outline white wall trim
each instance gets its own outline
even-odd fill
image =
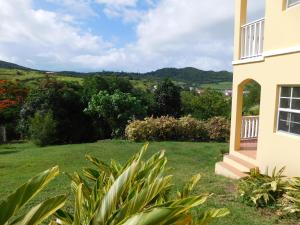
[[[300,46],[294,46],[296,47],[284,48],[275,50],[267,51],[263,52],[262,56],[251,58],[244,59],[233,61],[232,64],[235,65],[251,63],[264,61],[265,59],[265,57],[269,57],[282,55],[296,53],[300,52]]]
[[[269,57],[274,56],[287,54],[300,52],[300,46],[294,46],[296,47],[286,48],[275,50],[267,51],[262,54],[266,57]]]
[[[232,62],[233,65],[245,64],[249,63],[260,62],[264,61],[264,57],[262,56],[257,57],[250,58],[238,60]]]

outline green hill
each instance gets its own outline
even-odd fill
[[[0,68],[7,69],[14,69],[29,70],[33,70],[13,63],[2,61],[0,59]]]
[[[175,82],[179,85],[186,88],[191,87],[211,87],[217,89],[227,89],[231,88],[232,82],[232,73],[227,71],[221,71],[217,72],[213,71],[205,71],[190,67],[178,69],[176,68],[165,68],[150,72],[146,73],[113,72],[109,71],[96,72],[88,73],[83,73],[71,71],[63,71],[50,74],[52,76],[57,78],[61,80],[73,81],[77,81],[81,82],[83,77],[90,76],[120,76],[127,77],[132,80],[140,80],[144,83],[148,81],[152,83],[154,82],[158,82],[164,79],[169,78]],[[32,69],[8,62],[0,61],[0,79],[17,79],[25,82],[28,81],[32,81],[36,79],[39,79],[45,76],[45,71],[41,71]]]

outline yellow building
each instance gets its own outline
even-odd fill
[[[224,156],[223,162],[216,163],[216,173],[233,178],[239,178],[252,168],[259,167],[261,172],[270,171],[275,167],[280,168],[286,165],[286,176],[300,176],[300,0],[266,0],[264,18],[251,22],[247,21],[247,0],[236,0],[235,7],[235,37],[233,71],[234,75],[233,82],[233,96],[230,146],[230,154]],[[246,117],[242,116],[243,98],[243,91],[246,84],[251,81],[255,81],[261,86],[260,113],[258,117]]]

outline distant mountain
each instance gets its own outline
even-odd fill
[[[150,72],[144,73],[138,73],[118,72],[104,71],[100,72],[86,73],[81,73],[68,71],[58,72],[62,75],[75,76],[107,76],[113,75],[118,76],[123,76],[128,77],[134,79],[149,79],[158,81],[167,78],[169,78],[175,81],[184,83],[184,86],[197,86],[205,84],[217,83],[228,82],[232,82],[233,76],[231,72],[225,71],[221,71],[217,72],[213,71],[205,71],[190,67],[186,67],[188,68],[183,68],[179,69],[175,68],[165,68]]]
[[[173,81],[180,82],[183,86],[187,87],[191,86],[195,86],[195,87],[207,84],[214,84],[226,82],[232,82],[232,73],[227,71],[221,71],[217,72],[213,71],[205,71],[190,67],[186,67],[188,68],[183,68],[179,69],[175,68],[165,68],[150,72],[144,73],[117,72],[105,71],[100,72],[84,73],[77,72],[71,71],[65,71],[57,72],[56,74],[64,76],[80,77],[93,76],[122,76],[127,77],[131,79],[142,79],[159,81],[163,79],[168,78],[172,79]],[[0,61],[0,68],[13,69],[30,70],[34,70],[8,62]]]
[[[13,63],[2,61],[0,59],[0,68],[9,69],[13,69],[28,70],[34,70],[32,69],[18,65]]]
[[[172,79],[181,82],[185,82],[191,84],[189,85],[196,84],[204,84],[213,83],[228,82],[232,82],[232,73],[227,71],[222,71],[218,72],[212,71],[205,71],[190,67],[180,69],[172,68],[166,68],[144,74],[143,76],[147,77],[151,77],[157,79],[171,78]]]

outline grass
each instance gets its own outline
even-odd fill
[[[24,83],[26,86],[30,86],[35,85],[38,80],[42,78],[45,78],[45,74],[41,72],[37,71],[26,70],[12,69],[8,69],[0,68],[0,81],[1,79],[8,80],[13,80],[11,81],[19,80],[19,81]],[[84,78],[78,77],[64,76],[62,75],[50,74],[49,77],[54,77],[58,80],[62,81],[77,82],[82,83],[83,79]]]
[[[82,167],[89,165],[84,158],[85,154],[88,153],[99,158],[107,162],[113,159],[124,162],[143,145],[140,143],[135,143],[124,141],[115,140],[113,141],[101,141],[96,143],[55,146],[39,148],[30,143],[16,144],[0,145],[0,199],[2,199],[23,183],[36,174],[58,164],[63,173],[55,180],[54,180],[44,192],[37,196],[31,204],[35,204],[49,196],[53,196],[57,194],[70,192],[70,182],[64,173],[71,173],[75,171],[80,171]],[[202,180],[197,188],[197,193],[210,192],[214,193],[213,197],[205,204],[205,208],[222,207],[226,207],[230,209],[232,215],[216,221],[211,224],[218,225],[264,225],[287,224],[297,224],[279,221],[272,211],[266,210],[259,210],[241,204],[236,198],[234,193],[235,189],[236,181],[214,175],[214,168],[215,162],[221,160],[222,153],[228,149],[228,144],[216,143],[163,142],[152,142],[149,147],[148,156],[162,149],[166,149],[166,153],[168,158],[168,164],[172,169],[176,186],[179,187],[193,175],[200,172],[203,176]]]
[[[209,88],[221,90],[228,90],[232,89],[232,82],[222,82],[218,83],[214,83],[206,84],[201,85],[201,88]]]

